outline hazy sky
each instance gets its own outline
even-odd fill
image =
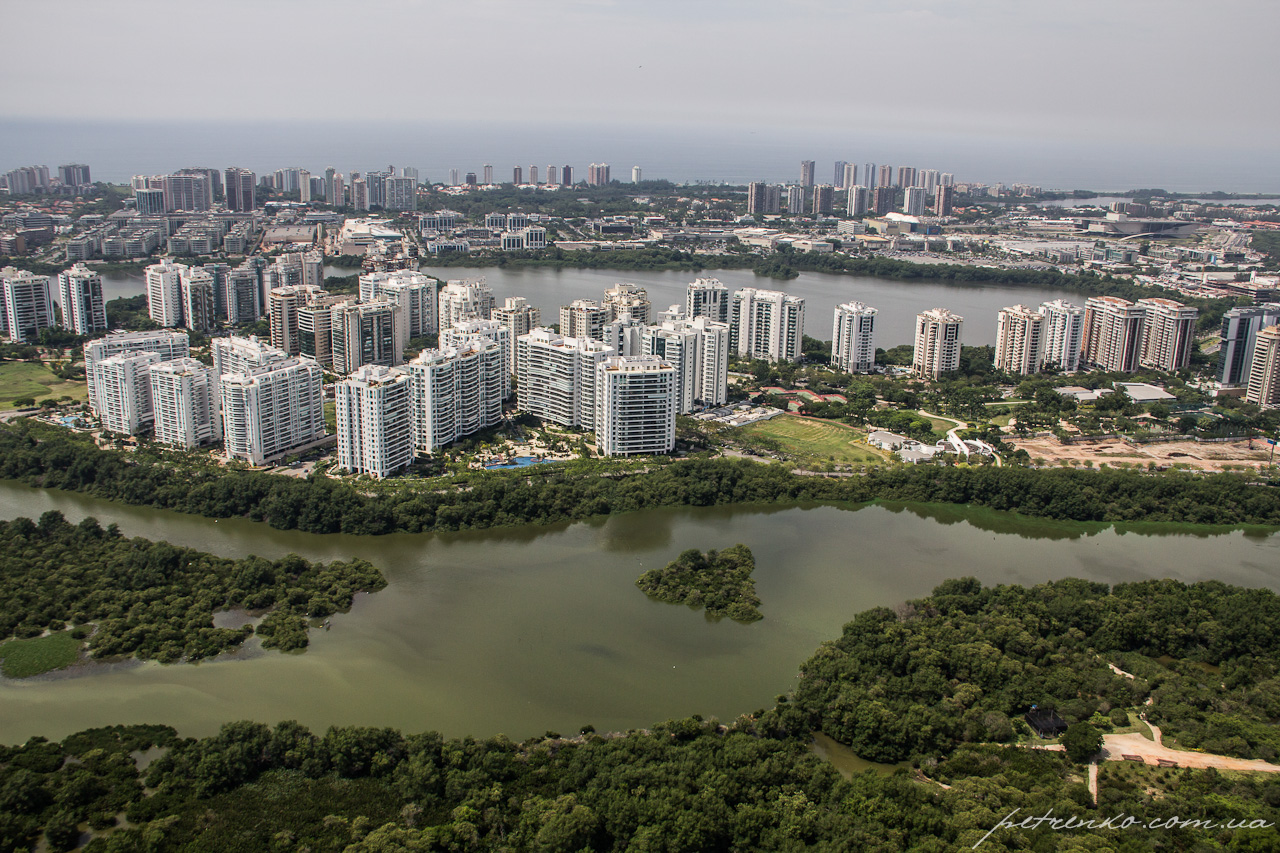
[[[547,121],[783,127],[853,133],[875,127],[910,133],[1068,139],[1148,140],[1167,145],[1208,145],[1230,139],[1233,147],[1271,148],[1280,129],[1273,68],[1280,11],[1275,0],[932,0],[471,0],[445,3],[408,0],[221,0],[213,3],[178,0],[46,0],[7,7],[2,113],[14,118],[317,118]]]

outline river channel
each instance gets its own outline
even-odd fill
[[[961,284],[936,281],[901,281],[865,276],[801,273],[797,279],[782,281],[760,277],[748,270],[724,270],[696,273],[673,271],[623,271],[572,269],[435,268],[424,266],[422,272],[444,280],[485,277],[500,305],[507,296],[524,296],[540,308],[544,324],[558,324],[558,308],[576,299],[602,299],[605,290],[620,281],[644,285],[656,312],[672,304],[684,304],[687,284],[696,277],[717,277],[731,289],[750,287],[781,290],[806,298],[805,334],[823,340],[831,339],[833,311],[836,304],[856,299],[877,308],[876,345],[885,348],[913,342],[915,315],[924,310],[943,306],[964,317],[963,342],[972,345],[995,344],[997,311],[1016,302],[1033,306],[1059,297],[1083,306],[1084,296],[1062,289],[1000,284]],[[145,281],[140,274],[126,273],[103,274],[104,296],[109,299],[145,293]],[[325,268],[325,276],[349,275],[360,271],[332,266]]]
[[[192,736],[210,734],[225,720],[297,720],[318,730],[333,724],[388,725],[410,732],[434,729],[452,736],[505,734],[518,739],[552,730],[569,733],[589,723],[601,731],[623,730],[694,713],[728,719],[769,705],[794,684],[799,665],[858,611],[924,595],[945,578],[972,573],[987,583],[1032,584],[1069,575],[1113,583],[1167,576],[1189,581],[1211,578],[1247,586],[1280,588],[1280,534],[1234,531],[1163,533],[1020,520],[1000,513],[944,507],[736,507],[663,509],[619,515],[590,522],[429,535],[348,536],[279,531],[252,521],[209,519],[0,482],[0,517],[31,516],[56,508],[74,522],[90,514],[134,534],[230,556],[298,554],[319,561],[358,555],[374,562],[390,579],[386,590],[360,597],[350,613],[333,617],[331,630],[312,629],[310,649],[298,655],[253,649],[201,664],[163,665],[151,662],[87,666],[23,681],[0,681],[0,743],[20,742],[35,734],[56,738],[87,727],[120,723],[165,722]],[[754,550],[764,620],[751,625],[708,621],[701,612],[651,601],[633,586],[642,570],[664,564],[686,548],[720,548],[740,542]]]

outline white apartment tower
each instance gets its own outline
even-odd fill
[[[515,347],[514,342],[517,338],[530,332],[540,324],[540,310],[523,297],[507,297],[502,307],[494,307],[491,318],[509,328],[511,341],[509,370],[513,375],[516,371]]]
[[[848,189],[847,212],[848,216],[859,216],[868,212],[870,201],[870,192],[868,186],[858,185],[853,185]]]
[[[224,443],[228,459],[243,459],[254,465],[261,465],[324,437],[322,370],[313,360],[303,358],[288,357],[242,372],[223,373],[219,379]]]
[[[656,356],[612,356],[602,360],[596,367],[596,406],[595,429],[599,453],[606,456],[621,456],[668,453],[674,448],[677,407],[677,382],[674,367]]]
[[[97,413],[104,428],[109,432],[126,435],[136,435],[153,422],[153,414],[149,374],[151,367],[161,361],[161,356],[153,352],[116,353],[96,362],[89,377],[91,396],[95,401]]]
[[[1267,409],[1280,407],[1280,326],[1269,326],[1258,332],[1254,345],[1253,354],[1248,375],[1247,391],[1245,397],[1246,401]]]
[[[915,216],[920,216],[924,214],[925,210],[926,192],[923,187],[916,186],[906,187],[904,194],[904,201],[903,212],[908,215]]]
[[[367,364],[397,366],[402,363],[406,343],[400,305],[390,302],[348,303],[333,306],[331,317],[331,345],[334,371],[341,373],[350,373]]]
[[[494,306],[494,298],[491,288],[481,279],[468,281],[450,281],[440,290],[438,299],[439,313],[437,329],[449,329],[455,323],[465,319],[491,319]]]
[[[151,364],[149,374],[155,438],[160,442],[184,449],[191,450],[203,445],[221,441],[222,432],[217,375],[212,368],[195,359],[185,357]]]
[[[997,318],[997,335],[994,357],[994,368],[1013,374],[1026,375],[1038,373],[1044,362],[1044,350],[1046,317],[1041,313],[1022,304],[1001,309]]]
[[[936,379],[943,373],[959,369],[961,334],[963,318],[946,309],[936,308],[918,314],[913,359],[913,369],[919,375]]]
[[[253,336],[247,337],[230,336],[215,338],[211,341],[210,346],[215,374],[219,376],[230,373],[242,373],[288,359],[289,354]]]
[[[0,312],[3,316],[3,332],[14,343],[33,343],[38,341],[40,330],[54,326],[54,316],[49,277],[7,267],[0,271]]]
[[[1168,371],[1175,371],[1188,366],[1192,347],[1194,343],[1198,309],[1172,300],[1160,298],[1140,299],[1137,305],[1145,310],[1142,339],[1142,348],[1139,362],[1141,366]]]
[[[734,292],[730,308],[731,348],[740,356],[771,361],[797,361],[801,358],[804,326],[804,299],[778,291],[745,288]]]
[[[107,323],[101,276],[82,263],[78,263],[58,275],[59,300],[62,313],[62,326],[79,335],[90,335],[107,329]]]
[[[546,329],[538,329],[517,339],[517,372],[519,379],[517,394],[517,409],[565,426],[593,429],[595,418],[595,367],[601,360],[614,354],[612,349],[600,341],[565,337]]]
[[[714,322],[728,324],[730,319],[730,300],[728,288],[716,278],[699,278],[690,283],[687,288],[685,310],[685,316],[690,319],[704,317]]]
[[[877,310],[860,302],[853,301],[837,305],[833,313],[832,365],[845,372],[857,373],[870,371],[875,364],[874,327]]]
[[[602,340],[605,326],[614,319],[610,307],[593,300],[578,299],[565,306],[561,306],[559,314],[560,334],[568,338]]]
[[[610,310],[610,320],[617,320],[624,312],[644,324],[650,323],[651,305],[645,288],[639,285],[628,283],[617,283],[614,287],[606,290],[604,297],[604,306]]]
[[[359,279],[360,302],[392,302],[400,305],[404,339],[409,340],[438,332],[438,310],[436,304],[436,285],[434,280],[415,271],[404,271],[362,274]]]
[[[674,369],[676,410],[680,414],[691,412],[700,405],[714,406],[723,405],[727,400],[727,373],[729,349],[729,327],[725,324],[712,322],[703,317],[690,320],[681,318],[664,320],[660,325],[647,327],[641,331],[641,355],[660,358]]]
[[[503,389],[509,378],[500,347],[490,340],[476,338],[458,347],[444,347],[423,352],[406,366],[411,379],[411,429],[413,446],[417,452],[430,453],[465,436],[497,424],[502,418]]]
[[[411,464],[414,452],[411,422],[411,381],[408,371],[379,365],[366,365],[335,385],[336,423],[339,467],[353,473],[367,474],[380,480]]]
[[[1101,296],[1086,300],[1082,352],[1082,364],[1113,372],[1132,372],[1137,369],[1140,357],[1145,309],[1119,297]]]
[[[1040,305],[1039,312],[1045,316],[1044,333],[1044,363],[1053,364],[1065,372],[1074,372],[1079,369],[1083,341],[1084,319],[1084,309],[1063,300],[1054,300]]]
[[[497,320],[465,320],[454,324],[450,329],[441,331],[439,341],[441,348],[464,349],[466,345],[479,340],[486,340],[498,345],[504,367],[504,372],[501,384],[501,392],[503,401],[510,396],[510,365],[514,363],[515,354],[514,337],[509,328]]]
[[[628,315],[624,315],[606,325],[603,334],[603,343],[613,349],[615,354],[629,356],[642,354],[642,334],[647,326]]]
[[[186,331],[140,331],[136,332],[113,332],[102,338],[87,342],[84,347],[84,354],[90,406],[98,417],[103,418],[103,410],[96,399],[95,365],[105,359],[118,354],[157,353],[162,361],[186,357],[190,355],[189,337]]]
[[[162,327],[170,328],[182,326],[183,322],[181,274],[186,268],[166,260],[160,263],[149,266],[145,269],[146,288],[149,317]]]

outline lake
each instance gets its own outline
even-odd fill
[[[21,681],[0,681],[0,743],[20,742],[35,734],[57,739],[86,727],[120,723],[167,723],[192,736],[212,734],[224,721],[246,718],[272,723],[293,718],[317,730],[333,724],[389,725],[411,732],[435,729],[449,735],[529,737],[550,730],[575,733],[588,722],[601,731],[624,730],[696,713],[727,720],[763,708],[794,685],[799,665],[859,611],[924,595],[945,578],[971,574],[988,583],[1032,584],[1071,575],[1111,583],[1169,576],[1190,582],[1210,578],[1251,587],[1280,587],[1280,535],[1241,531],[1156,534],[1085,525],[1029,521],[994,512],[946,507],[729,507],[650,510],[579,523],[456,533],[365,537],[280,531],[247,520],[213,520],[0,482],[0,517],[31,516],[56,508],[74,522],[89,514],[133,534],[233,556],[279,557],[291,551],[317,561],[360,555],[380,566],[390,581],[386,590],[359,598],[350,613],[333,616],[331,630],[313,629],[306,653],[284,654],[253,649],[191,666],[138,663],[98,666]],[[750,625],[708,620],[701,612],[650,600],[633,586],[642,571],[665,564],[686,548],[720,548],[742,542],[754,551],[764,620]]]
[[[618,282],[633,282],[645,286],[656,313],[672,304],[684,305],[687,284],[697,277],[717,277],[732,290],[747,287],[781,290],[806,299],[805,334],[823,340],[830,340],[835,305],[857,299],[879,309],[876,345],[884,348],[913,343],[915,314],[931,308],[944,307],[964,316],[963,341],[970,345],[995,344],[997,313],[1001,308],[1021,302],[1034,307],[1044,301],[1061,298],[1083,305],[1084,297],[1066,290],[1031,286],[945,283],[937,281],[907,282],[864,276],[804,273],[789,282],[759,277],[749,270],[724,270],[695,273],[675,271],[624,271],[534,268],[511,270],[500,268],[421,268],[424,273],[444,280],[485,277],[499,304],[508,296],[524,296],[540,308],[544,324],[557,324],[559,307],[579,298],[601,300],[605,290]],[[104,291],[107,299],[146,292],[141,276],[104,274]],[[326,276],[351,274],[359,271],[330,266],[325,269]]]

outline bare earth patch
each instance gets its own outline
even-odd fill
[[[1096,467],[1103,463],[1113,466],[1120,464],[1147,466],[1153,461],[1160,467],[1179,465],[1209,472],[1219,472],[1243,467],[1258,468],[1267,466],[1270,449],[1264,440],[1259,439],[1214,443],[1183,441],[1147,444],[1135,446],[1114,438],[1078,442],[1074,444],[1061,444],[1054,438],[1036,438],[1026,439],[1009,436],[1004,440],[1018,449],[1025,449],[1033,460],[1043,459],[1047,465],[1057,465],[1064,460],[1071,464],[1090,462]]]

